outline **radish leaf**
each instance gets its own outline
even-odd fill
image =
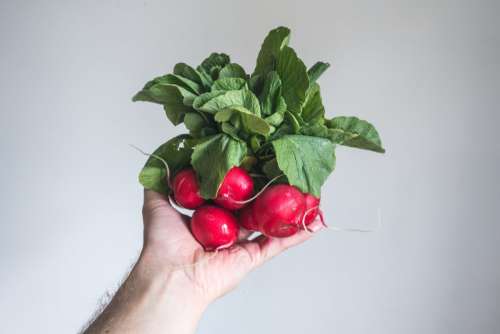
[[[302,107],[301,116],[304,122],[311,124],[322,123],[324,118],[324,109],[321,98],[319,85],[315,83],[308,89],[306,95],[304,104]]]
[[[171,139],[156,149],[153,154],[161,157],[167,162],[172,176],[179,171],[189,165],[191,156],[193,149],[194,140],[189,135],[181,135]],[[166,181],[166,169],[163,163],[158,159],[153,156],[149,157],[139,175],[139,182],[147,189],[153,190],[160,193],[167,194],[171,191],[170,190]]]
[[[211,53],[201,64],[199,67],[200,71],[208,75],[212,80],[216,80],[218,78],[220,70],[228,64],[230,63],[230,57],[223,53]]]
[[[329,137],[334,142],[346,146],[369,150],[381,153],[385,153],[385,149],[383,147],[378,133],[374,126],[368,122],[355,117],[347,117],[344,116],[340,117],[336,117],[326,121],[326,125],[329,129]]]
[[[225,66],[220,70],[219,75],[219,79],[222,78],[239,78],[246,79],[247,77],[247,73],[246,75],[245,71],[240,65],[235,63],[232,63]]]
[[[197,174],[199,179],[200,189],[200,195],[207,199],[216,197],[218,189],[228,171],[234,166],[239,166],[246,154],[247,150],[246,144],[232,138],[226,134],[222,133],[211,137],[207,140],[195,146],[191,159],[191,163]]]
[[[223,77],[224,78],[220,78],[214,82],[211,88],[212,91],[221,91],[238,90],[242,89],[246,87],[246,80],[241,78]]]
[[[335,164],[334,145],[329,139],[298,135],[286,135],[272,142],[276,155],[276,160],[280,170],[285,174],[290,184],[295,186],[303,192],[311,193],[315,196],[320,197],[321,187],[329,175],[333,171]]]
[[[310,86],[312,86],[323,73],[330,67],[330,63],[320,62],[316,62],[307,72],[310,82]]]
[[[292,48],[285,46],[281,51],[278,56],[276,64],[276,70],[282,82],[282,93],[289,111],[297,114],[300,113],[300,109],[304,101],[306,91],[309,86],[309,81],[304,63],[300,59]]]
[[[212,114],[214,114],[219,111],[228,107],[235,106],[243,106],[252,113],[260,117],[260,106],[257,97],[249,90],[243,89],[241,90],[236,90],[224,92],[221,94],[216,94],[210,98],[206,98],[201,96],[196,99],[193,105],[196,109],[202,111]]]
[[[274,70],[276,60],[280,52],[284,46],[288,45],[289,40],[290,36],[290,30],[285,27],[279,27],[269,32],[262,45],[257,60],[256,67],[251,77],[258,75],[265,75],[270,71]]]

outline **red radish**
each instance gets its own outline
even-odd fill
[[[239,215],[239,222],[242,227],[250,231],[259,231],[259,228],[257,223],[253,218],[253,202],[252,204],[247,206],[240,210]]]
[[[276,237],[285,237],[293,235],[297,232],[306,208],[305,200],[303,194],[296,188],[290,185],[281,184],[268,187],[255,201],[253,207],[253,220],[259,224],[259,230],[267,236]]]
[[[231,246],[238,240],[239,227],[237,223],[237,220],[232,213],[222,208],[210,205],[199,207],[194,213],[191,220],[191,230],[194,236],[203,247],[207,250],[217,250]]]
[[[172,184],[172,188],[174,195],[175,201],[181,206],[187,209],[195,209],[205,203],[205,201],[199,194],[199,188],[195,173],[192,168],[188,168],[183,170],[176,174],[173,180]]]
[[[318,198],[309,193],[305,193],[304,196],[305,201],[306,205],[306,209],[303,220],[304,220],[304,225],[306,226],[310,224],[314,221],[317,216],[319,212],[320,198]]]
[[[246,203],[239,203],[247,200],[252,196],[253,190],[253,181],[251,177],[243,168],[237,167],[232,167],[226,175],[220,187],[216,198],[215,203],[229,210],[236,210],[242,208]]]

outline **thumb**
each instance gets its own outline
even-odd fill
[[[172,216],[179,217],[180,215],[171,205],[169,201],[167,196],[152,190],[144,189],[144,201],[143,208],[142,212],[144,217],[159,216],[165,217],[166,216]]]
[[[311,238],[315,234],[302,230],[294,235],[284,238],[272,238],[262,235],[253,240],[246,245],[246,249],[255,261],[254,263],[257,267],[279,254],[291,247],[298,245]],[[321,222],[318,218],[308,226],[314,233],[324,228]]]

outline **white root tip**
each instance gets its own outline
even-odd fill
[[[381,228],[382,224],[382,217],[381,210],[379,207],[377,210],[377,225],[375,228],[371,229],[351,228],[331,227],[328,228],[333,231],[349,232],[366,233],[370,233],[375,232]]]

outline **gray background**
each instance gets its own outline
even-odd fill
[[[170,71],[177,61],[197,64],[211,51],[225,51],[251,71],[264,34],[277,25],[288,25],[293,31],[291,44],[310,66],[316,59],[332,62],[332,68],[320,79],[328,115],[357,115],[375,123],[389,152],[385,156],[339,147],[337,168],[324,187],[323,201],[327,219],[332,226],[375,228],[378,208],[382,211],[383,226],[374,233],[323,232],[310,242],[292,250],[250,275],[237,290],[211,306],[201,322],[199,333],[491,333],[500,333],[500,225],[499,198],[500,145],[498,140],[500,71],[499,3],[495,1],[193,1],[2,1],[0,7],[0,185],[0,310],[3,333],[75,333],[92,314],[105,292],[113,290],[136,258],[141,244],[141,189],[135,178],[145,159],[127,145],[132,143],[150,151],[168,138],[185,130],[171,126],[158,105],[131,102],[130,98],[150,77]]]

